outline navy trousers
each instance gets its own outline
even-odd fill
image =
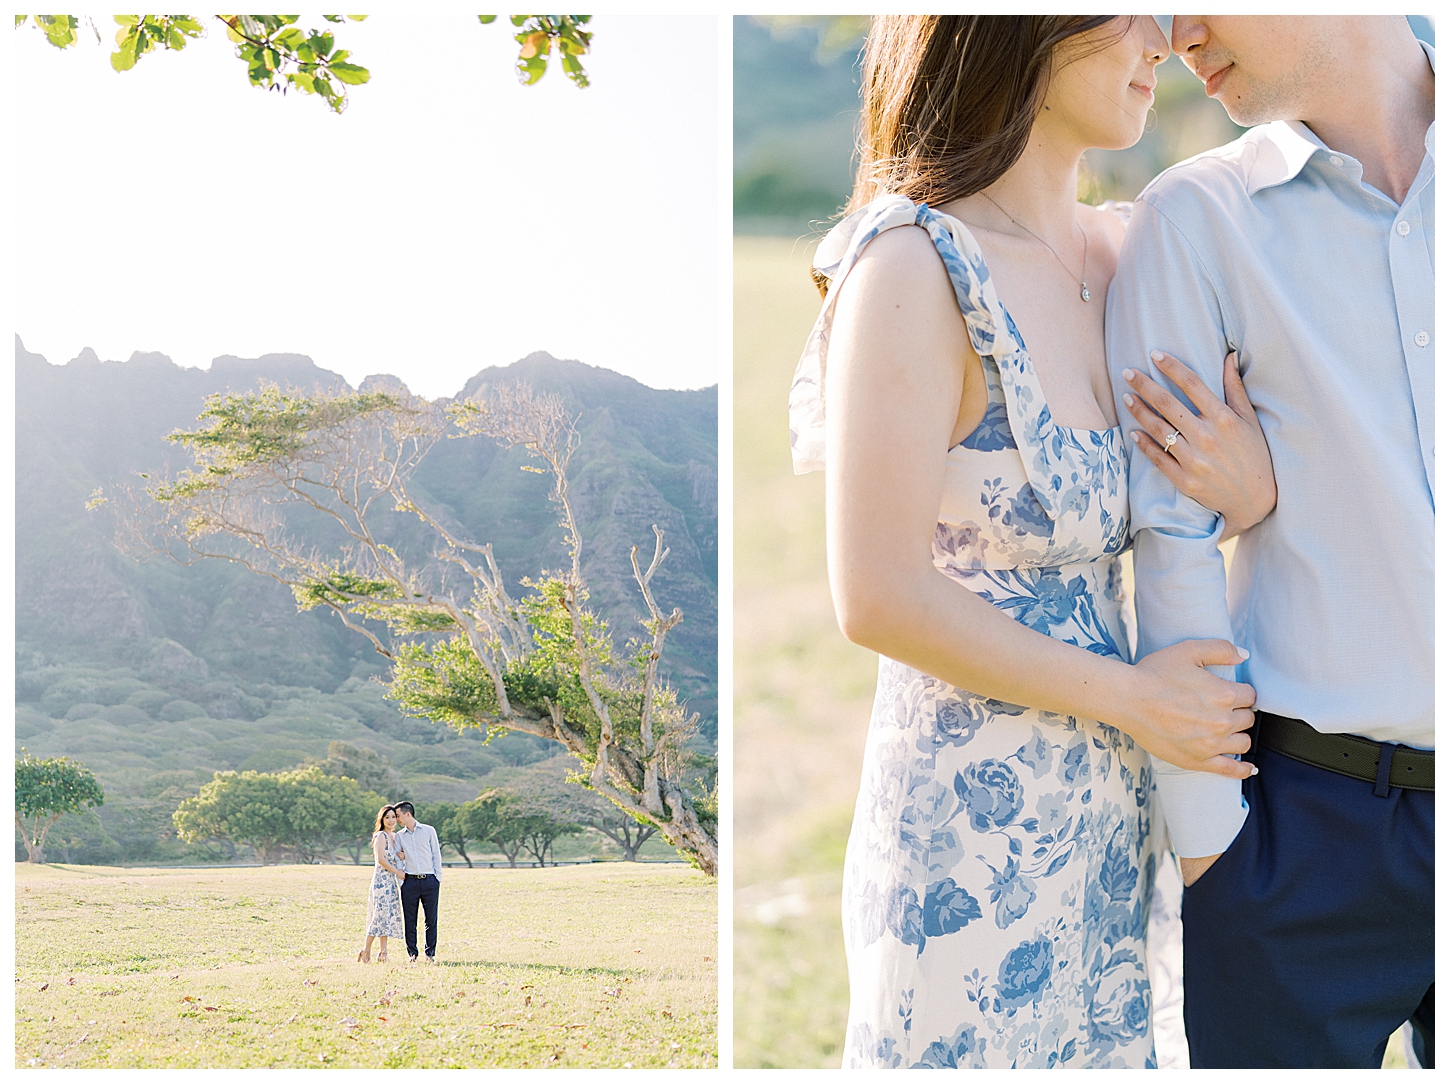
[[[409,957],[416,958],[418,954],[417,935],[417,906],[422,903],[425,925],[425,948],[428,959],[434,958],[437,943],[438,905],[440,884],[436,875],[430,873],[424,878],[408,877],[402,882],[401,891],[406,945]]]
[[[1374,795],[1374,786],[1257,747],[1251,757],[1261,770],[1244,784],[1251,811],[1242,831],[1222,857],[1183,894],[1184,1014],[1192,1068],[1379,1068],[1391,1033],[1408,1019],[1414,1024],[1416,1052],[1425,1068],[1433,1068],[1434,900],[1433,867],[1434,794],[1391,788],[1387,798]]]

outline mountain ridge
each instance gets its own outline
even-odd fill
[[[250,359],[221,354],[209,369],[187,368],[156,352],[135,352],[125,361],[102,360],[89,347],[61,366],[27,350],[16,336],[16,576],[17,700],[42,712],[62,741],[71,705],[45,682],[69,666],[120,667],[170,688],[188,705],[210,696],[222,717],[265,693],[267,682],[333,693],[381,670],[368,643],[323,612],[298,613],[288,590],[261,577],[211,561],[185,569],[160,560],[137,566],[113,550],[103,520],[83,510],[91,491],[125,481],[137,471],[177,473],[189,460],[165,435],[193,426],[206,394],[254,390],[263,380],[306,390],[348,390],[348,382],[304,355],[281,353]],[[683,609],[686,622],[670,636],[661,668],[702,718],[702,737],[713,746],[716,713],[717,527],[717,389],[653,389],[625,375],[538,351],[512,364],[480,369],[450,401],[458,401],[488,384],[520,380],[561,395],[579,415],[581,445],[571,470],[571,495],[584,537],[584,568],[593,607],[609,621],[620,643],[642,631],[636,623],[646,615],[630,570],[628,548],[652,549],[651,523],[659,523],[672,552],[653,586],[663,607]],[[525,453],[473,439],[441,441],[414,476],[419,499],[480,542],[490,542],[511,583],[564,563],[561,534],[543,477],[520,471]],[[370,374],[360,386],[398,380],[390,374]]]

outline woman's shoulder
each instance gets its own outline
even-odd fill
[[[1128,201],[1108,200],[1095,206],[1079,204],[1079,220],[1085,227],[1098,233],[1100,237],[1110,243],[1115,251],[1121,247],[1127,226],[1132,216],[1134,203]]]

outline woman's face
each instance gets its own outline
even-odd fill
[[[395,811],[390,810],[384,814],[383,823],[386,830],[390,832],[395,831],[398,819]]]
[[[1085,146],[1119,150],[1133,145],[1142,136],[1156,81],[1155,67],[1169,56],[1169,43],[1150,15],[1120,16],[1097,30],[1070,38],[1058,46],[1057,66],[1050,81],[1044,109],[1036,122],[1046,130]]]

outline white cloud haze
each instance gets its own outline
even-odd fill
[[[369,373],[391,372],[427,396],[451,395],[480,367],[509,363],[536,349],[614,369],[656,387],[699,387],[717,383],[717,22],[714,16],[596,16],[587,90],[571,85],[553,60],[542,83],[522,88],[512,70],[517,47],[506,21],[482,27],[472,15],[395,13],[332,28],[373,80],[350,90],[350,108],[337,117],[317,98],[267,93],[250,85],[219,23],[181,53],[153,52],[119,75],[108,64],[115,25],[98,15],[102,44],[84,27],[79,46],[57,51],[30,27],[13,32],[16,281],[14,325],[28,348],[62,364],[90,345],[103,359],[126,359],[134,350],[163,352],[181,365],[206,367],[214,356],[298,352],[356,382]]]

